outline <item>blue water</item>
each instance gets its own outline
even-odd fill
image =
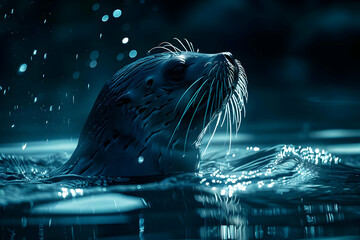
[[[306,138],[309,144],[293,145],[267,145],[265,136],[240,134],[233,142],[230,153],[222,135],[217,135],[203,158],[200,172],[168,177],[164,179],[153,179],[148,183],[132,183],[123,178],[87,177],[72,175],[48,178],[47,174],[67,161],[76,146],[77,140],[65,140],[4,144],[0,146],[0,214],[1,235],[3,239],[188,239],[299,239],[320,237],[320,239],[360,239],[360,145],[357,140],[360,135],[356,130],[326,130],[315,132],[310,132]],[[289,139],[299,143],[298,135],[282,135],[283,139]],[[249,146],[246,142],[257,142],[262,144]]]

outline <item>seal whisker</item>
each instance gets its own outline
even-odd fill
[[[162,45],[166,47],[170,47],[174,49],[174,51],[179,52],[181,52],[181,50],[169,42],[163,42],[159,44],[161,46]]]
[[[173,38],[180,43],[186,52],[188,52],[187,48],[185,46],[178,38]]]
[[[242,108],[240,104],[238,103],[237,107],[238,109],[238,125],[237,129],[239,129],[242,121],[242,117],[241,112],[242,114]],[[236,98],[236,97],[233,98],[237,101],[238,101]],[[244,110],[245,112],[245,107]]]
[[[194,51],[195,53],[195,50],[193,46],[192,42],[188,41],[189,47],[193,53]]]
[[[237,139],[238,130],[239,122],[238,118],[238,114],[237,107],[233,99],[234,98],[230,98],[231,100],[232,112],[234,121],[235,131],[235,136]]]
[[[195,51],[194,47],[191,41],[190,44],[193,52],[195,52]]]
[[[233,108],[232,112],[233,111],[232,113],[235,121],[234,120],[235,132],[235,136],[237,139],[238,130],[238,126],[239,122],[238,117],[238,110],[235,102],[233,98],[232,97],[230,98],[232,103]]]
[[[219,94],[219,83],[220,83],[219,79],[219,75],[220,67],[219,67],[216,72],[216,81],[217,81],[216,85],[215,100],[214,102],[215,106],[214,106],[216,109],[216,106],[219,106],[219,100],[218,102]]]
[[[214,88],[210,89],[212,90],[210,98],[211,99],[209,103],[210,103],[209,107],[210,106],[209,122],[212,121],[213,117],[214,117],[213,114],[213,110],[215,99],[213,95]],[[212,86],[215,82],[216,78],[213,78],[212,81]],[[216,92],[216,89],[215,90]],[[209,94],[210,96],[210,93]],[[210,130],[211,132],[211,129]]]
[[[212,113],[214,101],[215,101],[213,97],[211,100],[210,115],[210,122],[212,118]],[[216,66],[217,68],[218,64],[219,63],[215,62],[214,65],[210,70],[208,76],[209,74],[209,79],[210,77],[210,76],[215,68]],[[212,81],[211,86],[213,86],[214,81],[215,83],[216,76],[215,76]]]
[[[187,39],[185,37],[184,39],[190,51],[192,51],[191,48],[191,47]]]
[[[176,54],[176,52],[175,52],[170,49],[163,46],[157,46],[152,48],[147,52],[150,52],[156,49],[162,49],[166,51],[171,53]]]
[[[175,107],[174,111],[176,111],[177,108],[180,102],[185,95],[190,89],[191,88],[199,81],[203,78],[205,77],[203,76],[201,76],[201,77],[197,79],[194,83],[192,83],[190,87],[187,88],[180,98]]]
[[[236,114],[236,131],[238,131],[240,126],[241,120],[241,110],[236,98],[235,99],[234,93],[231,98],[233,101],[235,106]]]
[[[222,128],[225,121],[227,114],[227,108],[225,107],[223,111],[225,111],[224,114],[223,120],[222,121],[221,126]]]
[[[208,79],[204,81],[204,82],[199,88],[192,96],[192,97],[186,107],[179,121],[178,122],[178,123],[174,130],[169,142],[168,147],[169,147],[174,136],[180,125],[183,118],[193,102],[196,98],[198,94],[202,88],[208,80]]]
[[[211,99],[211,95],[213,87],[213,84],[215,79],[213,79],[210,86],[209,93],[208,97],[207,104],[205,112],[203,124],[203,128],[205,128],[205,124],[207,116],[208,108],[209,108],[209,104]],[[211,113],[209,117],[209,123],[211,120]]]
[[[229,100],[229,105],[231,106],[232,116],[232,120],[233,124],[236,124],[235,116],[237,116],[233,113],[235,112],[233,102],[231,98]]]
[[[189,124],[186,134],[184,144],[184,153],[185,155],[186,144],[188,136],[188,134],[190,130],[191,125],[194,118],[201,103],[203,99],[207,92],[205,91],[201,98],[200,99],[196,108],[195,109],[191,119],[189,123]]]
[[[219,64],[216,62],[214,62],[214,64],[210,70],[208,74],[209,78],[214,70],[215,69],[216,69]]]
[[[228,117],[229,127],[230,133],[229,137],[230,135],[229,140],[229,148],[228,153],[230,153],[232,140],[232,129],[231,124],[230,120],[231,122],[230,110],[228,110]],[[229,108],[229,105],[227,105],[227,108]]]
[[[221,117],[222,112],[220,112],[218,116],[218,118],[213,132],[204,150],[202,154],[202,158],[203,157],[212,140],[215,133],[219,124]]]

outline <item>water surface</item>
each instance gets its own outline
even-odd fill
[[[240,135],[234,140],[230,153],[222,135],[218,135],[204,156],[200,172],[168,177],[164,179],[147,179],[148,183],[135,183],[121,178],[87,177],[71,175],[48,179],[47,174],[67,161],[76,146],[77,140],[61,140],[53,141],[4,144],[0,146],[0,194],[1,216],[0,221],[2,238],[27,239],[165,239],[179,238],[198,239],[295,239],[322,237],[320,239],[358,239],[360,235],[360,149],[356,141],[359,136],[356,131],[336,130],[310,132],[306,139],[311,145],[282,145],[270,146],[266,144],[266,137],[257,135]],[[245,142],[257,142],[261,145],[246,145]],[[292,135],[287,136],[295,142],[300,140]]]

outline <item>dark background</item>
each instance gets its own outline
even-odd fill
[[[62,138],[77,138],[84,122],[101,87],[118,69],[134,60],[128,56],[131,50],[137,50],[136,59],[147,55],[149,49],[164,41],[172,41],[173,37],[189,39],[201,52],[210,53],[229,51],[242,62],[248,76],[249,101],[247,105],[247,113],[240,131],[245,133],[268,132],[297,132],[321,129],[360,129],[360,3],[356,1],[320,1],[314,0],[300,1],[261,1],[251,0],[167,1],[132,0],[110,1],[40,1],[10,0],[0,2],[0,142],[40,140]],[[96,67],[90,68],[90,55],[95,50],[99,52]],[[113,17],[114,9],[121,9],[122,15],[118,18]],[[19,72],[20,65],[26,63],[26,72]],[[103,15],[109,15],[109,21],[102,22]],[[127,44],[121,43],[124,37],[130,38]],[[122,60],[116,60],[120,52],[124,56]]]

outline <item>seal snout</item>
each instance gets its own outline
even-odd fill
[[[222,54],[224,55],[225,59],[229,62],[234,66],[236,66],[236,64],[235,60],[233,56],[230,52],[223,52]]]
[[[232,66],[236,66],[236,62],[234,57],[233,56],[230,52],[223,52],[216,54],[216,55],[215,59],[221,62],[226,62],[232,65]]]

